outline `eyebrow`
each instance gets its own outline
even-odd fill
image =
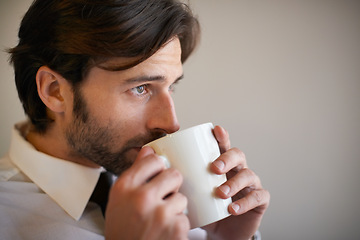
[[[146,82],[159,81],[164,81],[166,79],[165,76],[161,75],[156,75],[154,76],[144,76],[136,77],[125,80],[125,83],[129,84],[140,83]],[[177,83],[178,82],[182,79],[184,78],[184,74],[183,74],[177,78],[174,82],[173,84]]]

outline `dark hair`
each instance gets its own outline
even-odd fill
[[[173,0],[35,0],[22,20],[19,32],[19,42],[17,46],[9,50],[11,57],[11,62],[14,66],[16,84],[20,100],[26,113],[38,132],[45,132],[51,122],[46,113],[46,107],[38,96],[35,77],[38,70],[41,66],[47,66],[61,75],[75,87],[83,80],[90,68],[114,57],[126,57],[130,59],[128,64],[117,70],[128,69],[138,64],[151,56],[168,41],[176,35],[179,39],[181,44],[182,54],[181,58],[183,63],[187,59],[197,44],[200,30],[198,22],[186,4]]]

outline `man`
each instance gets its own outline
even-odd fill
[[[167,169],[151,148],[142,146],[151,141],[179,129],[171,94],[175,84],[183,77],[182,65],[196,46],[199,32],[198,22],[186,5],[172,0],[102,0],[36,0],[23,18],[19,32],[19,44],[10,50],[19,97],[30,122],[17,124],[14,130],[9,154],[0,160],[0,190],[1,234],[6,239],[102,239],[104,235],[108,239],[186,239],[189,235],[189,221],[184,212],[188,199],[177,191],[182,183],[182,175],[174,169]],[[209,168],[216,174],[227,174],[228,181],[215,190],[215,194],[221,198],[233,197],[233,203],[229,207],[230,217],[204,227],[209,239],[249,239],[254,235],[269,204],[269,193],[262,188],[260,180],[247,166],[244,154],[236,148],[230,148],[229,136],[223,128],[216,126],[214,130],[222,154]],[[111,189],[104,217],[96,197],[96,185],[100,175],[105,169],[117,176]]]

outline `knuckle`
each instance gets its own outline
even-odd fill
[[[255,199],[257,204],[260,204],[262,201],[262,197],[259,191],[253,191],[252,193],[254,197],[254,199]]]
[[[163,159],[158,155],[154,153],[155,154],[151,154],[151,158],[153,162],[154,161],[156,164],[160,165],[164,165],[164,167],[165,167]]]
[[[183,176],[180,172],[179,170],[172,168],[170,168],[165,170],[166,173],[168,178],[171,179],[172,184],[176,185],[177,187],[181,187],[180,186],[183,182]]]
[[[242,158],[246,159],[244,158],[246,157],[244,152],[239,149],[235,147],[231,149],[232,151],[236,153],[236,154]]]
[[[179,170],[172,168],[169,169],[169,170],[171,174],[171,176],[177,180],[181,183],[183,182],[183,177]]]
[[[264,189],[263,188],[264,197],[269,205],[270,202],[271,196],[271,195],[269,191]]]
[[[188,202],[188,198],[183,194],[182,193],[178,193],[181,200],[182,201],[184,206],[187,206]]]
[[[255,173],[255,172],[248,168],[246,168],[241,171],[245,172],[246,175],[249,180],[249,182],[253,184],[257,181],[258,177]]]
[[[246,167],[246,157],[244,152],[237,148],[232,148],[230,153],[232,156],[234,163],[238,164],[237,165],[235,169],[240,170],[245,167]]]
[[[188,218],[184,215],[180,215],[182,216],[179,216],[177,221],[174,226],[174,235],[179,237],[175,238],[177,239],[184,239],[185,236],[187,236],[187,234],[190,229],[190,224]]]
[[[179,203],[179,204],[182,208],[181,210],[182,212],[184,208],[185,209],[188,203],[188,198],[183,194],[179,192],[175,192],[177,193],[174,193],[174,198],[176,198]]]
[[[161,157],[158,155],[154,153],[152,153],[144,157],[137,160],[138,165],[142,165],[142,166],[146,165],[147,166],[151,166],[164,165],[164,163]]]

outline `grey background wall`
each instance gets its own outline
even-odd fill
[[[222,125],[231,133],[232,146],[237,146],[246,153],[249,164],[261,177],[263,184],[272,194],[271,205],[263,220],[261,231],[264,239],[360,239],[360,186],[360,44],[360,0],[275,0],[271,1],[221,0],[194,0],[190,3],[199,17],[203,29],[202,42],[196,53],[185,65],[185,78],[177,88],[174,96],[179,119],[183,128],[196,124],[209,121]],[[0,156],[6,153],[12,124],[24,118],[14,85],[12,69],[7,63],[7,55],[1,52],[0,59]],[[10,47],[16,43],[16,34],[20,18],[30,4],[31,0],[4,1],[0,0],[0,47]]]

